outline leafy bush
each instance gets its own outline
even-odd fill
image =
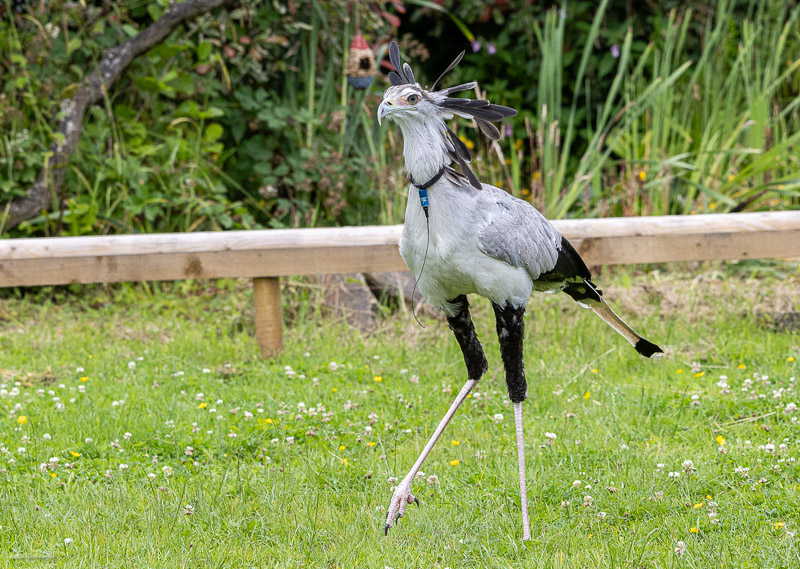
[[[741,2],[722,0],[696,11],[674,1],[635,7],[621,1],[573,2],[551,7],[523,0],[496,2],[365,1],[353,4],[344,0],[284,3],[244,0],[230,10],[211,13],[176,30],[166,41],[135,61],[99,105],[87,112],[79,150],[73,157],[61,191],[49,211],[13,229],[12,235],[171,231],[400,222],[405,188],[398,133],[391,128],[378,129],[374,113],[387,80],[380,76],[366,93],[349,90],[344,73],[348,47],[355,30],[354,6],[359,6],[360,28],[382,58],[387,40],[397,35],[421,82],[429,84],[463,46],[469,52],[448,82],[477,79],[493,101],[520,109],[501,142],[478,148],[478,175],[534,203],[550,216],[656,214],[795,207],[800,185],[797,142],[800,131],[800,60],[792,59],[800,47],[800,9],[787,0]],[[0,27],[0,75],[7,77],[0,89],[0,204],[25,193],[45,165],[63,104],[106,49],[134,35],[162,15],[168,0],[77,3],[60,0],[45,3],[4,0]],[[459,124],[458,133],[472,144],[487,145],[469,124]]]

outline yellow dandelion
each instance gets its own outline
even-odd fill
[[[735,179],[735,175],[733,174],[729,174],[728,179],[729,182],[731,182]]]
[[[22,425],[26,424],[28,421],[28,420],[27,416],[23,415],[22,415],[17,418],[17,422]]]
[[[378,382],[382,382],[383,380],[382,376],[374,376],[373,379],[373,381]]]
[[[264,421],[265,424],[274,424],[274,422],[272,418],[267,417]]]
[[[693,508],[695,509],[699,509],[703,507],[705,503],[701,502],[699,503],[694,504]]]
[[[466,138],[465,143],[466,147],[470,150],[474,149],[475,145],[474,144],[471,140],[467,139]]]
[[[449,462],[451,466],[458,466],[456,465],[460,464],[460,460],[454,459],[456,460],[452,460]]]
[[[712,500],[712,496],[710,495],[706,495],[705,499],[706,498],[708,500]]]
[[[720,445],[724,445],[726,441],[726,439],[721,435],[717,435],[715,439],[718,444]]]
[[[792,356],[786,358],[786,361],[790,363],[795,361],[795,358]]]
[[[705,374],[706,373],[701,371],[694,374],[694,377],[697,378],[701,377],[705,375]]]
[[[349,466],[349,463],[347,459],[340,459],[342,464],[346,466]]]
[[[525,196],[527,196],[531,194],[531,190],[527,188],[525,188],[521,190],[521,194]]]
[[[371,442],[368,442],[368,446],[373,447],[377,444],[377,443],[373,441],[369,441]]]
[[[338,448],[339,451],[342,451],[346,449],[347,447],[344,445],[340,445]]]
[[[777,522],[774,524],[774,528],[777,530],[783,529],[785,527],[785,523],[783,522]]]
[[[201,402],[198,406],[197,408],[199,409],[203,409],[207,407],[208,405],[208,403],[206,402]]]
[[[746,365],[742,364],[737,365],[738,369],[743,370],[746,368]]]
[[[697,527],[691,527],[689,530],[690,533],[698,533],[699,531]]]
[[[591,371],[591,373],[595,374],[599,373],[599,370],[597,368],[593,368]]]
[[[468,395],[467,393],[467,398],[472,398],[472,394],[470,392]]]
[[[82,382],[87,382],[89,378],[87,377],[89,376],[84,376],[79,378],[79,380]]]
[[[584,401],[585,400],[588,400],[591,396],[591,392],[587,390],[583,396]]]
[[[334,392],[338,392],[338,389],[334,387],[333,389],[332,387],[332,391]]]
[[[678,369],[677,368],[676,373],[681,374],[685,371],[682,369]]]
[[[50,472],[50,477],[53,478],[54,478],[58,475],[56,473],[52,472],[51,474]]]
[[[642,169],[644,170],[640,170],[638,174],[638,177],[640,181],[645,181],[647,177],[647,173],[646,170]]]
[[[72,457],[76,458],[81,456],[81,453],[75,451],[71,451],[70,453]]]
[[[716,207],[716,203],[714,202],[710,202],[709,204],[709,208],[710,210],[714,210]]]
[[[451,444],[454,446],[456,446],[460,445],[461,441],[459,440],[451,440]]]

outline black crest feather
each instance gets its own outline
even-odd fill
[[[449,95],[478,87],[474,81],[443,89],[433,95],[445,95],[444,100],[438,105],[443,109],[462,117],[474,119],[483,134],[493,140],[500,140],[500,131],[493,123],[516,115],[517,111],[512,108],[500,105],[491,104],[488,100],[451,97]],[[481,189],[481,183],[470,168],[471,155],[465,144],[447,127],[447,135],[453,150],[449,151],[450,157],[454,162],[458,163],[463,174],[475,188]],[[393,40],[389,46],[389,58],[394,70],[388,74],[390,83],[394,86],[416,83],[415,77],[409,64],[402,61],[398,44]],[[433,92],[443,77],[460,63],[466,52],[462,51],[444,71],[427,91]],[[431,97],[426,95],[430,101],[435,102]]]

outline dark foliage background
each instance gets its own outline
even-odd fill
[[[521,110],[499,145],[488,147],[466,123],[458,131],[470,145],[478,145],[480,175],[555,215],[619,215],[796,207],[800,78],[795,60],[800,46],[796,2],[703,2],[689,9],[679,2],[630,3],[626,1],[547,3],[526,0],[466,1],[294,1],[246,0],[180,27],[166,41],[138,59],[85,119],[80,145],[51,209],[5,233],[10,236],[196,230],[400,222],[406,190],[397,132],[377,126],[374,113],[386,84],[384,66],[369,91],[348,90],[343,67],[356,22],[381,60],[388,42],[396,36],[422,83],[431,82],[462,48],[468,56],[447,81],[477,80],[492,100]],[[0,206],[25,193],[44,165],[64,103],[105,50],[136,34],[162,15],[168,0],[136,0],[87,2],[2,0],[0,13]]]

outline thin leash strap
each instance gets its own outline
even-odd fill
[[[421,207],[422,207],[426,218],[426,247],[423,259],[423,263],[419,274],[415,279],[411,300],[412,306],[412,315],[418,324],[424,329],[425,327],[419,320],[415,312],[416,308],[414,297],[419,281],[425,268],[430,240],[429,213],[429,204],[428,200],[427,189],[439,180],[445,172],[445,168],[443,166],[432,178],[423,184],[416,184],[412,177],[411,182],[418,190]]]

